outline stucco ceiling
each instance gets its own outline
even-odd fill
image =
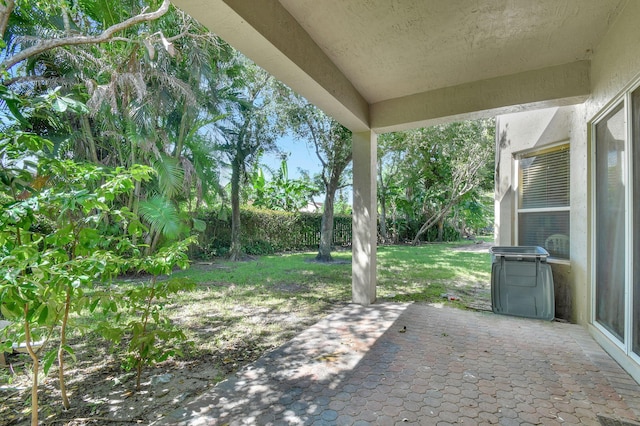
[[[609,26],[623,10],[628,0],[183,0],[173,0],[176,4],[281,80],[354,130],[372,129],[386,131],[431,123],[451,117],[480,116],[521,109],[580,102],[589,95],[589,60]]]

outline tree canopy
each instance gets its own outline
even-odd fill
[[[416,244],[427,230],[438,225],[440,240],[447,217],[456,212],[470,209],[490,220],[484,211],[477,209],[484,192],[493,190],[493,168],[492,161],[495,125],[493,120],[477,120],[446,124],[381,136],[379,160],[379,198],[383,215],[386,219],[388,208],[404,219],[404,224],[413,230],[412,242]],[[452,223],[461,233],[465,232],[465,223]],[[468,218],[470,214],[459,214],[457,219]],[[414,228],[411,223],[420,224]]]
[[[297,139],[307,142],[315,153],[321,165],[321,170],[319,176],[325,196],[324,200],[322,222],[320,233],[320,242],[316,260],[327,262],[332,261],[331,254],[333,239],[333,219],[336,191],[347,185],[347,171],[352,159],[352,137],[350,131],[301,97],[290,91],[280,91],[284,93],[283,102],[287,105],[284,109],[283,119],[286,127]]]

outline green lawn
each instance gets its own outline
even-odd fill
[[[451,243],[447,244],[432,244],[415,247],[397,246],[381,247],[378,252],[378,296],[384,299],[402,301],[433,302],[446,292],[457,293],[459,297],[475,288],[487,287],[490,281],[490,258],[485,248],[482,252],[455,250],[460,247],[461,243]],[[473,243],[466,243],[468,247],[473,247]]]
[[[295,253],[257,257],[243,262],[231,262],[221,259],[193,263],[189,269],[175,272],[174,277],[192,280],[197,284],[194,290],[181,292],[173,296],[164,307],[165,313],[187,336],[189,344],[184,346],[185,359],[189,362],[207,361],[221,366],[222,372],[229,372],[249,361],[256,359],[266,350],[279,346],[311,324],[315,323],[335,307],[343,306],[351,301],[351,251],[333,252],[334,262],[329,264],[314,262],[315,252]],[[486,244],[478,245],[466,242],[426,244],[419,246],[380,246],[377,255],[377,301],[432,303],[446,303],[462,308],[477,300],[488,302],[491,263]],[[77,319],[88,328],[104,319],[104,314],[97,310],[89,317]],[[134,287],[141,277],[133,277],[119,284]],[[448,301],[442,294],[455,294],[460,300]],[[80,345],[92,351],[103,349],[86,345],[86,339]]]
[[[182,324],[195,344],[193,350],[219,354],[220,359],[230,359],[220,353],[224,348],[247,350],[256,354],[267,348],[279,345],[306,326],[316,321],[333,307],[351,302],[351,252],[343,251],[334,253],[335,264],[324,264],[313,262],[314,252],[264,256],[249,261],[233,263],[221,260],[195,264],[188,270],[177,272],[176,276],[190,278],[198,284],[196,291],[181,294],[170,306],[173,320]],[[378,249],[378,279],[377,294],[378,300],[428,302],[447,302],[461,307],[474,299],[489,300],[490,258],[485,245],[482,251],[456,250],[461,246],[474,249],[472,241],[442,244],[427,244],[420,246],[383,246]],[[456,294],[462,300],[450,303],[441,297],[446,293]]]
[[[288,254],[265,256],[243,262],[230,262],[222,260],[194,264],[187,270],[178,272],[173,275],[188,277],[203,286],[224,288],[223,294],[251,298],[255,292],[266,292],[270,294],[289,293],[293,289],[296,296],[301,295],[315,299],[338,300],[346,301],[350,298],[351,275],[351,253],[346,251],[332,253],[336,263],[324,264],[313,262],[314,252]],[[474,242],[461,242],[438,244],[429,244],[418,246],[383,246],[378,248],[377,257],[378,281],[378,296],[388,299],[393,292],[411,293],[411,289],[407,287],[445,285],[449,282],[488,282],[490,278],[490,258],[486,250],[476,251],[455,250],[461,247],[474,247]],[[421,299],[417,297],[415,301],[431,301],[431,299]]]

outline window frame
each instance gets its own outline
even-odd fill
[[[514,178],[514,206],[515,216],[514,221],[515,239],[516,245],[520,245],[520,213],[539,213],[568,212],[569,218],[569,231],[571,226],[571,146],[569,138],[555,143],[520,151],[513,153],[513,158],[514,170],[513,174]],[[568,152],[567,158],[569,173],[569,183],[567,189],[569,192],[568,196],[569,202],[567,206],[555,207],[529,208],[520,208],[521,189],[522,190],[520,162],[524,159],[534,156],[561,150],[565,148]],[[569,234],[569,257],[565,258],[564,257],[550,256],[548,259],[549,262],[566,264],[570,264],[571,258],[571,243]]]

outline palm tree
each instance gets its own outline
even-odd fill
[[[235,96],[228,98],[226,113],[226,118],[220,122],[220,140],[217,148],[226,155],[232,172],[230,177],[232,218],[231,236],[230,259],[236,261],[241,259],[243,254],[240,236],[241,229],[240,216],[240,191],[242,182],[246,176],[247,165],[257,159],[259,153],[275,149],[275,128],[273,124],[274,120],[270,118],[270,102],[272,98],[267,92],[271,89],[272,77],[254,64],[250,63],[243,57],[238,54],[237,59],[240,85]]]
[[[58,152],[76,159],[111,166],[151,165],[157,171],[157,178],[151,185],[138,182],[124,202],[131,210],[142,213],[150,228],[148,242],[152,251],[164,237],[175,237],[185,232],[179,204],[185,202],[192,213],[204,195],[217,192],[208,190],[207,186],[218,189],[217,159],[211,155],[213,143],[205,128],[221,118],[217,107],[224,91],[220,84],[231,52],[229,47],[181,11],[167,6],[168,11],[159,19],[124,29],[108,43],[73,45],[47,50],[29,57],[7,84],[26,94],[40,94],[58,86],[84,100],[89,108],[90,114],[69,117],[68,127],[61,132],[48,126],[46,122],[34,123],[41,132],[59,140]],[[9,28],[10,48],[6,51],[19,53],[26,40],[61,39],[69,36],[70,27],[90,34],[116,26],[141,7],[137,1],[127,1],[115,10],[110,2],[88,1],[77,5],[72,14],[66,7],[66,2],[52,2],[45,11],[20,3],[14,8]],[[62,20],[48,18],[52,12],[60,13]]]

